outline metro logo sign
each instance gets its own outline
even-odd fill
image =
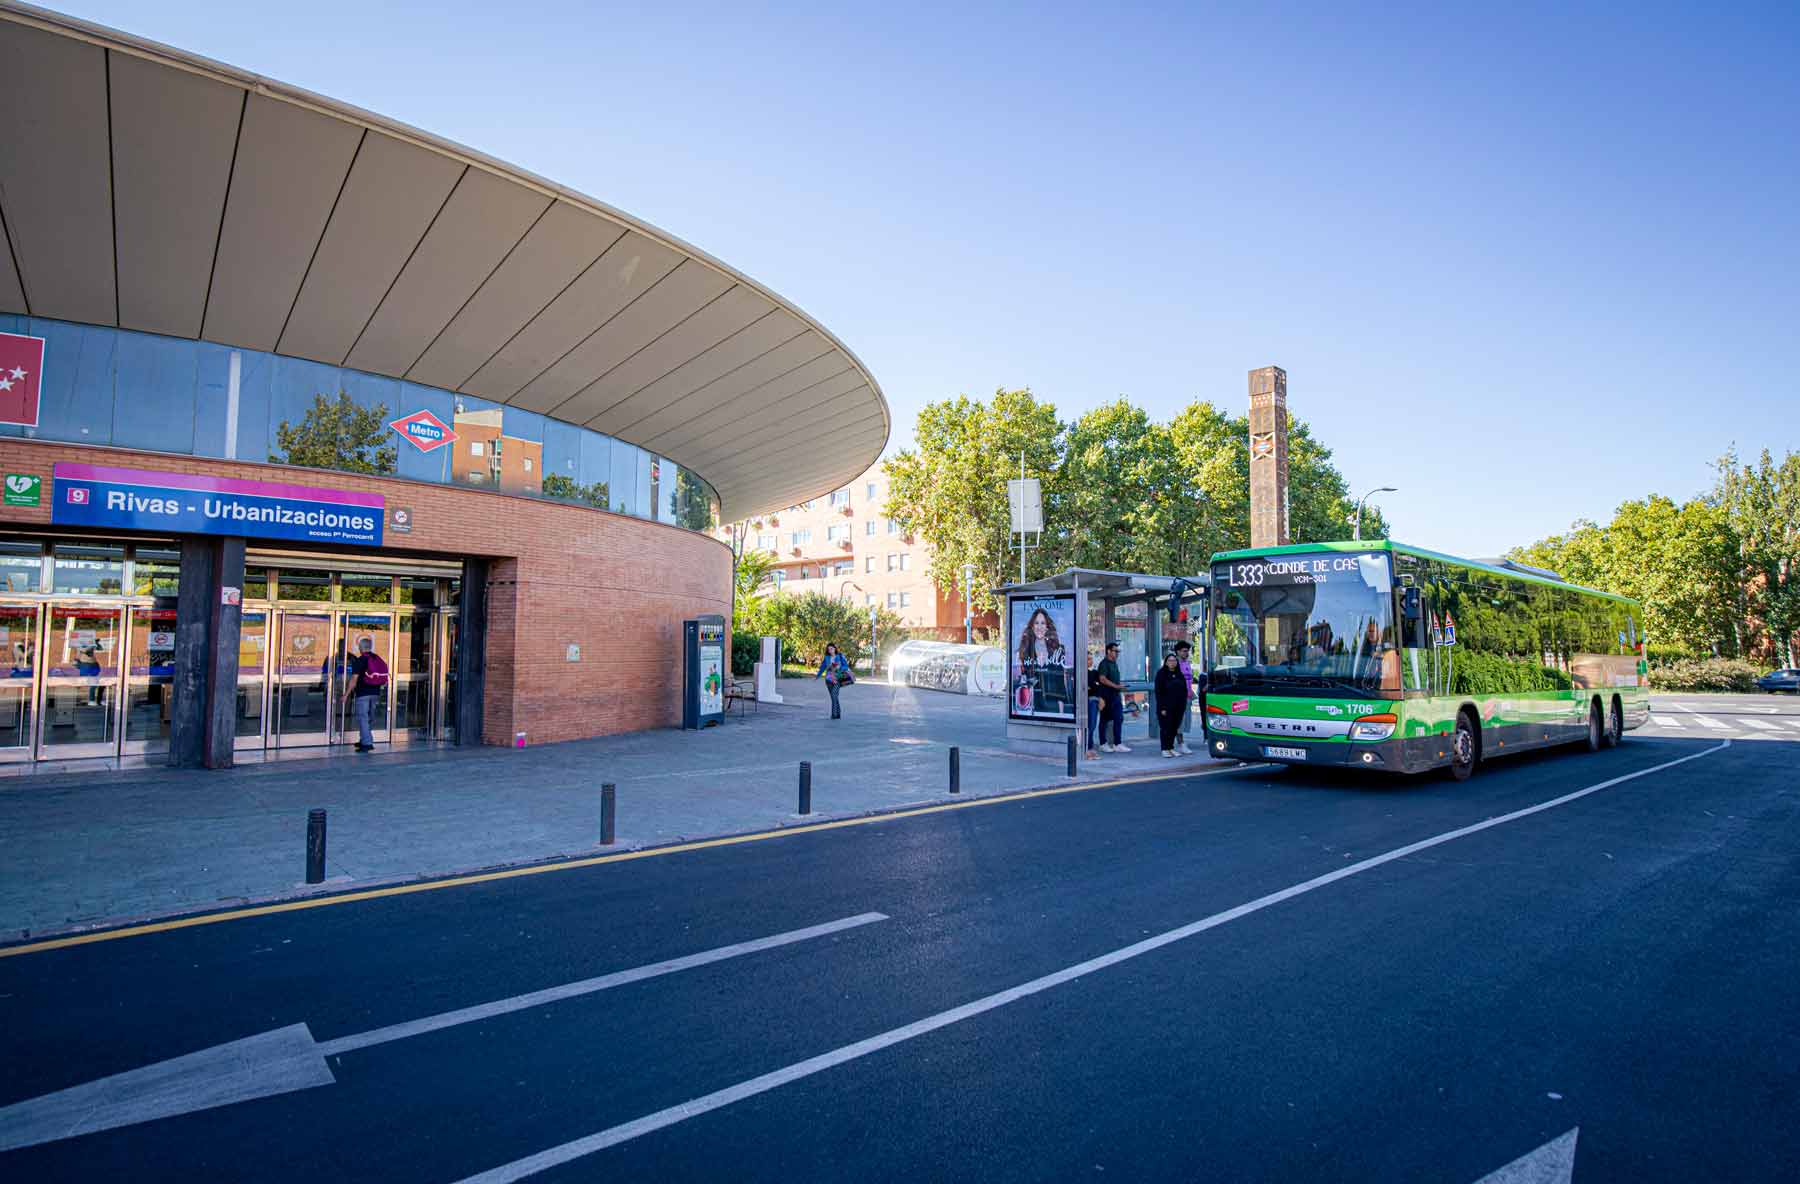
[[[389,426],[401,435],[422,452],[428,452],[457,440],[457,435],[452,428],[428,410],[422,410],[391,422]]]
[[[44,338],[0,332],[0,423],[36,427],[39,419],[39,404],[45,345]]]

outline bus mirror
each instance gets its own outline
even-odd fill
[[[1415,587],[1408,587],[1404,589],[1402,610],[1404,618],[1409,622],[1417,621],[1422,615],[1420,591]]]

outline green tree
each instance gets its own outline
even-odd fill
[[[609,485],[604,481],[591,484],[583,484],[564,474],[549,474],[544,477],[541,488],[543,496],[559,500],[578,502],[601,509],[609,508]]]
[[[1122,398],[1086,413],[1066,429],[1062,459],[1053,479],[1056,520],[1044,558],[1053,569],[1075,567],[1150,572],[1170,571],[1175,545],[1193,497],[1169,428],[1151,421],[1146,413]]]
[[[835,643],[852,663],[864,660],[870,653],[870,627],[867,610],[851,602],[815,591],[796,596],[777,592],[764,598],[762,609],[764,634],[782,637],[784,644],[784,660],[805,664],[816,664],[821,660],[826,643]],[[885,650],[891,638],[904,635],[904,628],[896,614],[879,609],[875,629]]]
[[[1735,533],[1744,570],[1740,603],[1747,617],[1757,617],[1766,629],[1775,656],[1786,665],[1797,665],[1795,642],[1800,626],[1800,454],[1788,453],[1778,464],[1766,448],[1754,464],[1742,463],[1733,450],[1717,461],[1718,480],[1713,497]]]
[[[385,403],[367,409],[357,404],[342,390],[334,401],[316,393],[313,403],[297,426],[284,419],[277,428],[276,441],[281,452],[269,455],[270,462],[373,475],[391,475],[396,470],[397,450],[388,440]]]
[[[1053,515],[1053,479],[1062,455],[1062,427],[1051,404],[1038,402],[1028,389],[1000,390],[986,403],[963,396],[929,405],[921,411],[915,431],[916,447],[901,452],[884,466],[891,479],[889,497],[883,512],[907,534],[920,537],[932,547],[931,577],[938,588],[958,588],[965,563],[975,568],[975,610],[992,610],[996,603],[987,590],[1016,578],[1018,570],[1006,494],[1006,481],[1018,477],[1022,451],[1027,475],[1045,480],[1046,530]],[[1029,553],[1031,575],[1043,575],[1049,562],[1041,550]]]

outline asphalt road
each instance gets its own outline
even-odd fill
[[[1537,754],[1488,764],[1466,785],[1258,769],[1039,797],[0,958],[0,1142],[52,1139],[0,1154],[0,1179],[456,1181],[486,1179],[1265,1180],[1476,1181],[1575,1129],[1574,1181],[1800,1179],[1800,738],[1724,742],[1695,728],[1693,737],[1635,733],[1614,752]],[[117,1083],[48,1117],[43,1095],[281,1028],[282,1054],[245,1048]],[[258,1086],[272,1095],[63,1139],[76,1123]],[[584,994],[471,1015],[450,1013],[577,981]],[[624,983],[586,979],[711,951],[716,959]],[[779,934],[783,944],[743,952],[730,947]],[[435,1015],[433,1031],[392,1028]]]

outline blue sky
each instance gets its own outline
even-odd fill
[[[754,275],[836,331],[874,371],[895,411],[897,449],[925,402],[1026,384],[1069,417],[1122,393],[1162,418],[1196,397],[1242,408],[1247,370],[1273,362],[1288,369],[1291,407],[1330,445],[1353,487],[1400,486],[1381,503],[1399,538],[1466,554],[1492,555],[1654,490],[1685,498],[1705,488],[1719,452],[1800,449],[1800,14],[1797,6],[1267,5],[598,5],[591,3],[68,3],[66,11],[361,105],[526,167],[634,213]]]

